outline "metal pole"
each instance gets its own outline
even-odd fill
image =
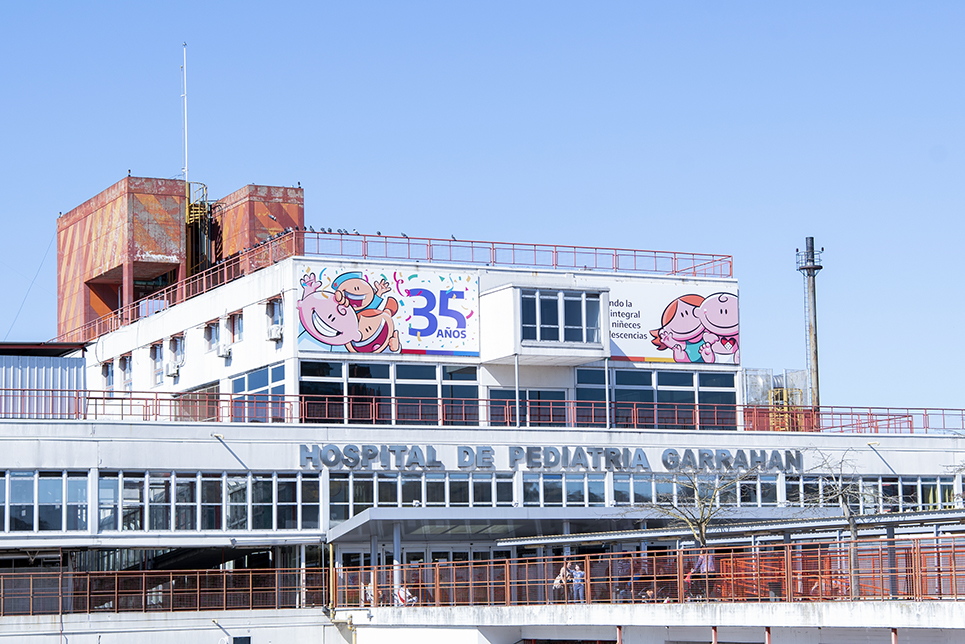
[[[806,251],[797,253],[798,269],[805,275],[807,286],[807,300],[808,316],[807,327],[808,331],[810,392],[811,406],[815,408],[820,407],[818,367],[817,323],[816,304],[816,274],[823,268],[820,263],[820,257],[822,251],[814,251],[814,237],[806,237]]]
[[[396,598],[402,597],[399,593],[402,585],[401,550],[401,525],[398,521],[393,524],[393,590]]]
[[[516,410],[516,428],[520,427],[520,400],[519,377],[519,357],[518,353],[514,355],[514,361],[515,368],[514,372],[515,386]]]

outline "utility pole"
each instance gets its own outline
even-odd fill
[[[820,263],[823,250],[814,251],[814,237],[806,237],[806,248],[803,253],[797,248],[797,269],[805,276],[807,296],[806,302],[807,328],[807,338],[809,354],[808,358],[808,368],[810,383],[810,403],[813,408],[820,408],[818,364],[817,321],[816,304],[816,275],[823,268]]]

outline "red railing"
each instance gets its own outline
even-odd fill
[[[98,319],[59,335],[54,341],[88,341],[277,262],[296,255],[466,264],[470,265],[579,270],[586,269],[699,277],[732,277],[732,257],[726,255],[569,246],[363,235],[354,235],[293,231],[229,258],[215,266],[186,280],[170,286]]]
[[[965,539],[957,537],[841,542],[825,542],[720,548],[704,551],[690,549],[553,557],[484,560],[361,567],[318,568],[109,572],[20,572],[0,574],[0,616],[71,613],[278,609],[322,607],[332,603],[339,609],[387,606],[519,606],[572,603],[673,603],[710,600],[728,602],[819,601],[965,600]],[[712,565],[698,566],[701,555]],[[578,564],[583,576],[573,574]]]
[[[547,428],[565,427],[674,430],[722,430],[898,434],[941,434],[965,432],[965,410],[766,406],[710,404],[610,402],[608,423],[607,403],[598,401],[540,400],[482,399],[250,394],[238,395],[222,394],[19,389],[0,389],[0,419],[114,420],[160,422],[276,422],[295,423],[475,426]]]
[[[278,609],[326,606],[328,602],[329,576],[327,569],[309,569],[202,570],[180,571],[100,572],[29,572],[0,574],[0,616],[83,613],[158,612],[220,610]]]
[[[398,565],[339,569],[333,596],[338,607],[350,608],[370,606],[513,606],[564,603],[671,603],[708,600],[732,602],[878,600],[965,600],[965,540],[958,538],[871,541],[806,543],[763,547],[718,548],[714,550],[668,550],[632,553]],[[701,553],[710,564],[698,565]],[[572,573],[579,564],[582,576]]]

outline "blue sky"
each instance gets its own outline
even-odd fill
[[[965,4],[952,2],[668,3],[644,2],[420,2],[280,3],[6,3],[1,11],[0,183],[4,196],[0,217],[9,231],[0,267],[5,273],[0,330],[10,340],[48,340],[56,334],[56,245],[40,263],[55,233],[57,217],[126,175],[178,177],[182,168],[180,87],[181,42],[188,42],[190,173],[217,198],[249,183],[304,186],[307,224],[410,235],[606,246],[732,254],[741,289],[742,363],[776,370],[806,366],[803,285],[793,255],[809,234],[826,250],[817,283],[823,404],[965,408],[961,360],[963,328],[963,222]]]

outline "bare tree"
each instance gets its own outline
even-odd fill
[[[634,505],[624,510],[625,515],[645,510],[666,518],[672,526],[685,527],[692,534],[697,545],[702,548],[707,547],[709,533],[713,526],[724,522],[740,510],[737,504],[738,486],[741,481],[756,479],[760,469],[734,470],[720,473],[692,468],[681,468],[675,471],[676,491],[676,503],[656,498],[654,502]],[[666,477],[675,477],[669,472]]]

